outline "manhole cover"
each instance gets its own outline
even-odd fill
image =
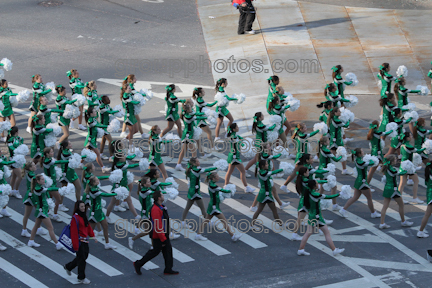
[[[54,7],[59,6],[63,4],[63,2],[54,0],[50,0],[52,1],[43,1],[39,3],[38,4],[38,5],[46,7]]]

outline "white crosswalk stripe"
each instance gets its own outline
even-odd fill
[[[34,288],[47,288],[49,287],[40,282],[36,279],[19,268],[11,263],[5,260],[4,258],[0,257],[0,269],[4,271],[23,283],[24,284],[29,287]]]

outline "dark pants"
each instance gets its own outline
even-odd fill
[[[165,261],[165,270],[163,271],[171,271],[173,266],[173,260],[172,247],[169,238],[165,241],[166,246],[162,247],[162,242],[158,239],[153,239],[153,249],[150,249],[142,258],[142,259],[136,261],[135,264],[137,267],[141,267],[149,261],[156,257],[162,251],[163,256]]]
[[[239,23],[238,28],[238,34],[244,34],[244,32],[251,31],[252,29],[252,25],[255,19],[256,13],[251,13],[243,12],[241,9],[240,11]]]
[[[88,243],[81,242],[79,249],[76,253],[76,255],[75,259],[67,264],[66,265],[66,269],[70,271],[71,271],[76,267],[78,266],[78,279],[81,280],[86,279],[85,274],[86,260],[88,257],[89,252],[89,248]]]

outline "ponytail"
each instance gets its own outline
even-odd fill
[[[191,157],[188,163],[187,168],[185,171],[186,179],[190,178],[189,177],[190,171],[191,171],[193,166],[196,166],[197,157]]]
[[[205,182],[208,183],[213,179],[214,179],[214,178],[216,174],[216,172],[212,172],[208,173],[206,177]]]
[[[94,106],[89,106],[87,110],[85,112],[85,120],[87,124],[90,117],[90,114],[94,112]]]
[[[379,67],[380,69],[379,74],[380,72],[381,77],[385,77],[384,76],[385,71],[383,71],[389,67],[389,63],[384,63]]]
[[[295,184],[296,190],[299,195],[302,195],[303,193],[302,178],[308,170],[308,168],[303,166],[299,168],[298,173]]]
[[[373,136],[375,129],[377,129],[379,126],[379,122],[376,120],[374,120],[369,127],[370,129],[367,135],[367,140],[372,140],[374,136]]]
[[[50,147],[46,147],[46,149],[45,147],[43,151],[42,155],[43,154],[40,160],[40,167],[43,167],[43,164],[46,158],[46,155],[54,148]]]
[[[423,118],[418,118],[418,119],[413,126],[414,126],[413,129],[413,138],[416,139],[417,139],[418,133],[418,127],[423,127],[425,124],[425,119]]]
[[[267,79],[268,83],[268,85],[269,85],[273,84],[271,83],[276,84],[276,82],[279,82],[279,77],[275,75],[274,75],[272,76],[271,76]]]
[[[303,166],[307,164],[306,161],[310,159],[311,155],[311,154],[306,153],[304,154],[299,158],[299,162],[298,164],[299,166]]]
[[[218,79],[216,83],[215,90],[217,92],[219,92],[219,87],[221,87],[221,85],[226,83],[227,79],[225,78],[222,78]]]
[[[202,94],[203,88],[199,87],[195,87],[197,88],[194,88],[192,95],[192,98],[195,100]]]
[[[61,144],[60,142],[60,146],[57,157],[57,160],[61,160],[61,156],[64,149],[66,149],[67,145],[68,147],[69,142],[68,140],[64,140]]]
[[[41,174],[36,175],[32,180],[31,183],[31,193],[33,193],[35,189],[36,183],[37,181],[41,181],[39,180],[44,178],[43,177]]]
[[[258,173],[258,168],[259,170],[264,169],[265,165],[267,164],[267,160],[259,160],[258,163],[258,165],[256,165],[255,172],[255,177],[257,177]]]
[[[126,77],[125,77],[122,83],[122,86],[124,86],[128,84],[133,83],[131,82],[135,79],[135,75],[134,74],[130,74]]]
[[[166,98],[168,99],[170,95],[175,88],[175,84],[171,84],[165,87],[166,91]]]
[[[81,182],[84,183],[85,179],[85,174],[86,170],[88,172],[93,164],[90,162],[88,163],[86,163],[83,168]]]
[[[298,123],[296,128],[295,128],[294,132],[291,137],[293,139],[295,139],[296,138],[298,133],[300,130],[301,129],[304,127],[305,127],[305,123],[301,122],[303,123]]]
[[[71,70],[67,72],[67,75],[70,80],[71,80],[77,71],[76,69],[71,69]]]
[[[17,126],[13,126],[8,132],[7,138],[6,142],[8,142],[11,137],[15,135],[18,131],[18,127]]]
[[[142,189],[143,186],[144,188],[143,183],[147,183],[145,182],[150,181],[150,178],[149,177],[144,175],[138,182],[138,187],[137,194],[139,197],[139,194]]]
[[[41,75],[40,74],[36,74],[32,76],[32,84],[34,84],[35,83],[37,78],[40,78]]]
[[[327,124],[330,128],[330,124],[334,117],[335,117],[335,113],[339,111],[339,108],[337,107],[335,107],[330,111],[329,116],[327,120]]]
[[[430,177],[432,173],[431,174],[432,165],[432,161],[431,161],[426,164],[425,173],[425,182],[427,185],[429,180],[430,182]]]
[[[55,87],[55,89],[57,93],[58,94],[59,94],[65,90],[65,87],[61,85],[59,85]]]
[[[312,190],[316,190],[315,189],[317,186],[317,182],[314,180],[309,180],[308,183],[308,189],[305,189],[304,192],[305,192],[303,196],[304,196],[304,206],[308,209],[310,209],[310,195]],[[309,219],[312,220],[314,219]]]
[[[259,118],[263,117],[262,116],[262,112],[256,112],[253,118],[254,120],[252,128],[252,133],[256,133],[256,129],[258,124]]]
[[[228,125],[227,137],[230,137],[234,132],[233,130],[237,127],[237,123],[232,123],[229,127]]]
[[[24,166],[24,169],[23,169],[21,174],[22,178],[25,178],[25,172],[30,170],[30,168],[34,162],[32,161],[27,161]]]
[[[353,157],[359,157],[357,156],[361,154],[361,148],[356,148],[350,152],[352,152],[352,160],[354,161],[355,158]]]
[[[339,72],[342,68],[342,66],[341,65],[337,65],[333,67],[332,68],[332,78],[335,79],[335,77],[339,74],[341,73]]]
[[[123,99],[123,95],[124,95],[127,88],[127,84],[122,84],[121,90],[120,93],[120,101],[124,100]]]

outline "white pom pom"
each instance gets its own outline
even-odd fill
[[[81,156],[85,156],[87,157],[83,158],[85,162],[91,163],[95,161],[96,161],[97,156],[96,153],[89,149],[86,148],[81,151]]]
[[[49,133],[45,135],[44,142],[46,147],[51,147],[55,146],[56,142],[57,142],[57,138],[55,137],[53,133]]]
[[[396,74],[398,78],[402,76],[405,77],[409,76],[408,75],[408,71],[406,66],[402,65],[401,66],[400,65],[396,71]]]
[[[0,111],[3,111],[5,107],[2,101],[0,101]]]
[[[133,183],[134,181],[134,174],[132,172],[128,171],[127,174],[127,181],[128,185]]]
[[[423,144],[422,143],[422,148],[426,148],[426,150],[424,150],[424,153],[427,154],[431,154],[432,152],[432,140],[428,139],[427,138]]]
[[[139,169],[142,171],[147,171],[149,168],[149,162],[147,158],[142,158],[139,163]]]
[[[243,156],[248,159],[255,157],[257,153],[254,147],[254,139],[250,138],[251,137],[247,137],[242,140],[243,147],[240,147],[240,151],[242,155]]]
[[[351,172],[353,172],[352,176],[355,178],[357,178],[358,174],[357,169],[353,169],[353,171]]]
[[[57,123],[58,121],[58,113],[51,113],[50,117],[51,123]]]
[[[164,190],[166,193],[166,194],[170,200],[175,200],[178,195],[179,195],[179,191],[177,189],[170,187],[169,187]]]
[[[4,70],[2,69],[0,69],[0,79],[4,79],[5,77]]]
[[[49,210],[53,210],[55,207],[55,203],[52,198],[48,198],[46,199],[49,209]]]
[[[114,197],[118,200],[122,201],[126,199],[129,195],[129,192],[127,188],[123,187],[119,187],[113,190],[114,193],[116,193],[118,194]]]
[[[179,136],[172,133],[168,133],[167,135],[166,133],[165,139],[168,140],[174,140],[172,141],[176,140],[180,140],[181,138]]]
[[[23,144],[19,145],[14,151],[15,156],[17,154],[25,156],[29,154],[29,149],[27,145]]]
[[[430,92],[427,86],[417,85],[416,90],[420,90],[420,93],[419,91],[418,95],[425,96],[429,95]]]
[[[153,97],[153,92],[150,90],[148,90],[144,88],[145,89],[141,89],[140,92],[143,96],[147,97],[148,100],[151,100]]]
[[[3,179],[4,173],[4,172],[0,170],[0,179]],[[0,191],[1,191],[1,190],[0,189]]]
[[[137,148],[133,148],[128,150],[128,156],[131,155],[135,154],[134,160],[133,158],[132,161],[136,161],[136,162],[140,160],[144,156],[142,151],[140,150],[142,149]]]
[[[245,100],[246,96],[242,93],[238,94],[240,95],[234,94],[233,97],[234,98],[238,99],[234,101],[236,105],[237,104],[242,104]]]
[[[97,138],[102,138],[105,134],[105,130],[101,128],[97,127]]]
[[[345,76],[345,78],[347,82],[351,82],[352,80],[352,84],[349,85],[352,86],[357,86],[359,82],[356,75],[353,73],[347,73]]]
[[[56,123],[50,123],[45,127],[48,129],[53,129],[53,132],[50,133],[52,133],[57,137],[62,135],[63,133],[62,128]]]
[[[4,207],[8,205],[9,200],[9,196],[7,196],[0,194],[0,207]]]
[[[280,125],[282,121],[282,117],[278,115],[273,115],[269,116],[269,121],[271,124],[271,125],[275,124]]]
[[[106,207],[106,201],[103,199],[101,199],[101,207],[104,208]]]
[[[73,168],[71,169],[76,169],[80,167],[81,161],[82,159],[80,155],[76,153],[74,153],[71,155],[71,159],[69,159],[68,167]]]
[[[16,161],[16,163],[12,164],[12,167],[17,168],[22,168],[26,162],[25,156],[24,155],[16,154],[9,160],[14,161]]]
[[[0,195],[6,196],[10,195],[12,191],[12,187],[8,184],[1,184],[0,187],[0,191],[3,193]],[[5,206],[0,206],[1,208],[1,209]]]
[[[114,116],[119,118],[123,118],[125,114],[125,110],[123,109],[122,105],[117,105],[112,108],[113,111],[120,111],[118,112],[112,115],[114,115]]]
[[[330,199],[322,199],[321,198],[320,203],[321,210],[330,210],[332,206],[332,200]]]
[[[223,189],[228,190],[232,191],[231,192],[230,194],[226,193],[223,193],[223,195],[225,198],[230,198],[234,196],[236,192],[236,186],[233,184],[229,184],[225,185]],[[222,193],[219,193],[220,196]]]
[[[327,177],[327,183],[324,183],[322,186],[325,191],[329,191],[334,187],[337,185],[336,177],[334,175],[330,175],[328,176]]]
[[[320,134],[324,135],[328,133],[328,128],[327,124],[323,122],[318,122],[320,123],[315,123],[313,127],[313,131],[319,130],[319,134]]]
[[[410,118],[412,118],[413,123],[414,122],[418,120],[419,116],[417,112],[415,111],[411,111],[409,112],[410,111],[406,112],[405,111],[404,118],[406,120]]]
[[[219,102],[216,105],[220,107],[224,106],[228,106],[229,102],[229,100],[225,97],[226,93],[217,92],[214,98],[214,99]]]
[[[277,127],[272,131],[267,131],[267,138],[268,142],[273,142],[277,140],[279,136],[278,129],[276,129]]]
[[[17,96],[10,96],[9,99],[9,101],[11,105],[11,107],[17,107],[18,105],[18,101]]]
[[[286,148],[282,146],[279,145],[275,147],[273,151],[274,154],[281,154],[281,159],[288,158],[290,155],[288,148]]]
[[[381,180],[379,180],[383,183],[386,183],[386,176],[384,176],[386,175],[382,176]]]
[[[329,175],[335,175],[336,168],[334,164],[330,163],[329,163],[326,168],[323,169],[329,171],[329,173],[328,171]]]
[[[340,146],[339,146],[336,151],[336,157],[338,157],[342,156],[342,159],[339,161],[343,162],[347,160],[347,152],[345,148],[346,147]]]
[[[45,84],[45,86],[47,89],[51,89],[51,92],[50,92],[46,94],[45,95],[45,96],[48,101],[51,101],[53,97],[56,93],[55,87],[55,83],[53,82],[49,82]]]
[[[407,174],[414,174],[416,171],[416,167],[411,161],[407,160],[402,162],[401,163],[400,168],[403,170],[407,171]]]
[[[86,97],[81,94],[75,93],[77,94],[73,94],[71,99],[73,100],[77,100],[74,104],[79,107],[79,106],[83,106],[87,101],[86,102]]]
[[[300,100],[296,99],[297,98],[292,98],[292,99],[285,102],[289,105],[291,106],[287,109],[292,112],[293,112],[297,110],[300,106]]]
[[[62,179],[62,173],[63,175],[62,169],[59,167],[55,166],[54,169],[55,167],[56,176],[56,180],[59,181],[60,181],[61,177]]]
[[[219,160],[214,163],[213,164],[214,167],[218,168],[218,170],[222,171],[226,171],[228,167],[228,162],[226,160],[222,159]]]
[[[202,129],[199,127],[194,127],[193,135],[193,139],[196,140],[200,140],[202,132]]]
[[[408,103],[408,104],[403,106],[402,109],[408,109],[409,111],[413,111],[417,108],[416,107],[415,103]]]
[[[3,58],[0,62],[2,63],[5,70],[8,71],[12,70],[13,64],[8,58]]]
[[[343,107],[339,109],[341,113],[341,117],[340,115],[339,118],[343,123],[347,123],[349,120],[351,124],[354,121],[355,117],[354,113],[347,109]]]
[[[373,167],[377,167],[379,164],[379,159],[375,156],[373,156],[369,154],[365,154],[363,158],[363,161],[367,163],[369,163],[371,159],[374,163]]]
[[[59,191],[60,196],[64,196],[70,194],[75,194],[75,187],[72,183],[68,183],[67,186],[66,186],[59,188],[58,193]]]
[[[422,158],[418,153],[414,153],[413,156],[413,161],[412,161],[414,165],[414,166],[418,167],[422,165],[423,161],[422,162]]]
[[[64,118],[69,119],[75,118],[79,116],[80,114],[79,108],[77,106],[73,105],[67,104],[64,111],[63,116]]]
[[[109,179],[113,184],[120,183],[122,179],[123,175],[122,171],[119,169],[117,169],[113,171],[110,174]]]
[[[385,147],[385,141],[381,139],[380,140],[381,149],[384,149]]]
[[[358,104],[358,100],[359,101],[357,97],[353,95],[348,95],[350,96],[349,97],[345,98],[351,102],[344,102],[345,107],[352,107]]]
[[[26,89],[24,90],[19,91],[17,96],[16,96],[19,102],[24,102],[28,101],[28,100],[30,96],[30,91]]]
[[[217,113],[214,111],[206,107],[205,106],[202,110],[203,113],[205,113],[205,116],[208,118],[217,118]]]
[[[133,101],[137,101],[141,103],[137,104],[135,105],[144,106],[146,103],[147,99],[140,93],[135,93],[133,96]]]
[[[4,179],[6,179],[10,178],[10,177],[12,173],[11,168],[10,170],[8,166],[5,166],[3,167],[4,171]]]
[[[4,132],[2,131],[6,131],[10,130],[11,126],[11,125],[10,121],[6,120],[7,121],[0,122],[0,133]],[[0,103],[4,104],[1,101],[0,102]]]
[[[44,185],[42,185],[46,188],[48,188],[52,186],[53,184],[53,180],[45,174],[43,173],[40,174],[44,177],[45,181]]]
[[[352,194],[350,185],[344,185],[341,187],[341,191],[339,197],[346,200],[347,199],[352,198]]]
[[[283,95],[285,96],[285,97],[282,102],[285,106],[290,100],[294,99],[293,95],[290,93],[285,91]]]
[[[386,133],[392,130],[394,131],[388,135],[388,136],[392,138],[397,136],[398,135],[397,132],[398,127],[397,123],[393,122],[391,122],[386,125],[386,131],[385,131]]]
[[[291,163],[285,162],[280,162],[279,167],[281,169],[283,169],[283,173],[286,175],[291,175],[295,168]]]
[[[165,179],[165,183],[170,183],[172,184],[164,187],[171,187],[177,189],[179,188],[179,184],[177,183],[173,177],[169,177]]]
[[[107,131],[111,133],[118,132],[120,128],[121,125],[119,120],[115,119],[113,119],[109,124],[107,128]]]

